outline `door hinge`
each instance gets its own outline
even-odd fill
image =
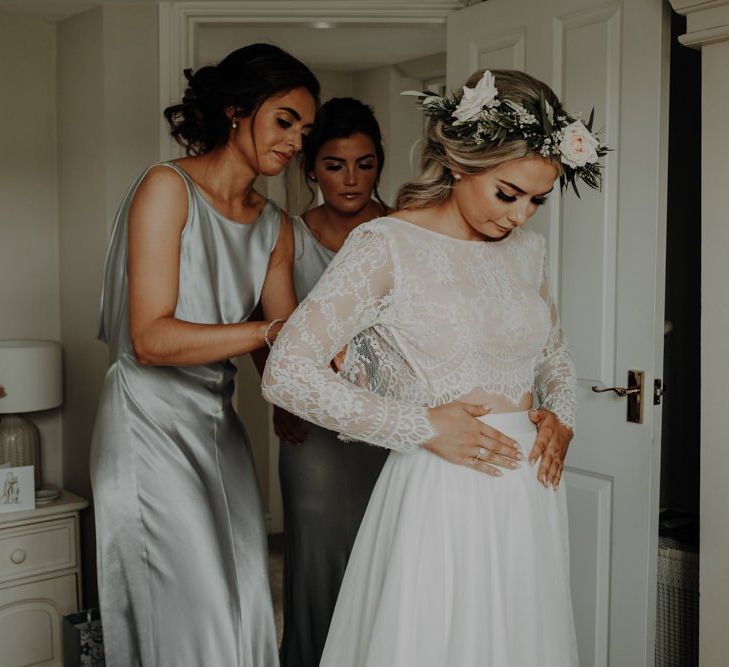
[[[653,400],[653,405],[661,405],[663,396],[665,391],[665,387],[664,387],[661,379],[656,378],[654,381]]]

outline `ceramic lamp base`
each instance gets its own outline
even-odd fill
[[[14,467],[33,465],[35,477],[35,489],[40,488],[40,434],[36,425],[30,421],[18,415],[7,414],[0,417],[0,464],[8,462]]]

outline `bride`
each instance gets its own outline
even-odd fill
[[[428,122],[422,173],[400,190],[395,213],[358,226],[317,284],[283,328],[272,351],[263,380],[264,395],[270,402],[345,436],[392,450],[373,492],[346,571],[321,663],[325,667],[431,666],[574,667],[578,661],[570,595],[566,499],[559,481],[574,419],[574,374],[548,284],[543,237],[521,227],[551,193],[555,181],[576,187],[577,180],[599,188],[599,158],[606,151],[586,124],[567,113],[550,87],[523,72],[476,72],[456,97],[419,94]],[[535,399],[559,418],[566,442],[532,468],[535,425],[528,415]],[[353,355],[366,348],[379,377],[361,387],[334,374],[328,362],[355,336],[368,343],[349,345]]]

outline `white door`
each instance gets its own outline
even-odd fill
[[[569,452],[566,480],[569,505],[572,589],[582,667],[653,667],[654,659],[655,592],[661,408],[652,403],[653,382],[662,367],[667,101],[667,9],[660,0],[489,0],[451,14],[448,21],[448,88],[455,89],[477,67],[522,69],[550,83],[570,111],[595,111],[595,128],[605,127],[604,141],[615,150],[607,156],[603,192],[595,193],[581,187],[581,200],[570,193],[556,197],[532,224],[548,238],[552,281],[579,376],[577,435]],[[628,369],[645,372],[643,424],[626,421],[626,398],[591,392],[592,385],[626,386]]]

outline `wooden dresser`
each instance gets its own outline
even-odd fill
[[[0,663],[1,667],[42,666],[62,666],[62,619],[64,615],[78,610],[81,602],[81,570],[79,540],[79,512],[89,504],[86,500],[64,491],[62,496],[53,503],[28,511],[0,514]]]

